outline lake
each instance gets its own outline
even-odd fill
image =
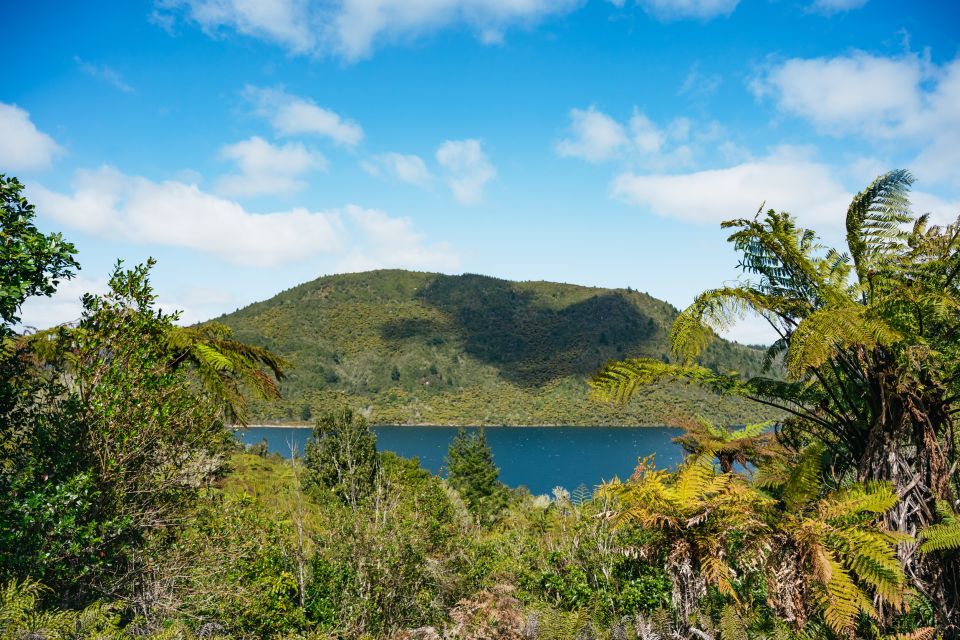
[[[680,434],[680,429],[657,427],[484,427],[502,482],[513,487],[524,485],[534,494],[547,494],[558,485],[572,491],[582,484],[591,488],[616,476],[624,480],[631,475],[639,458],[655,454],[658,467],[671,467],[682,460],[682,450],[670,440]],[[405,457],[418,457],[423,467],[435,473],[445,474],[444,464],[449,443],[457,433],[457,427],[381,426],[375,428],[378,450],[392,452]],[[302,428],[254,427],[236,433],[243,443],[254,444],[266,439],[270,451],[289,457],[292,443],[301,454],[312,430]]]

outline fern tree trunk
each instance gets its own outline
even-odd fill
[[[937,522],[936,504],[942,500],[953,504],[956,469],[951,467],[952,425],[945,390],[925,381],[905,381],[903,377],[888,373],[879,375],[879,383],[874,386],[874,417],[859,464],[859,481],[890,481],[899,497],[899,502],[887,515],[887,524],[891,530],[914,536],[922,529]],[[899,544],[898,552],[906,574],[917,591],[933,604],[939,629],[946,640],[960,640],[960,563],[956,554],[920,554],[917,541]]]

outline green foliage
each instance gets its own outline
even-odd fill
[[[941,519],[939,523],[923,529],[918,536],[922,541],[921,551],[928,553],[960,549],[960,517],[953,510],[947,502],[941,501],[938,505],[938,510]]]
[[[747,626],[734,605],[727,604],[722,610],[719,623],[720,640],[750,640],[750,638]]]
[[[0,330],[7,334],[10,330],[10,326],[19,323],[19,308],[28,297],[39,295],[48,296],[53,294],[60,280],[72,278],[79,266],[74,257],[76,250],[73,244],[66,242],[59,233],[43,234],[32,223],[36,210],[22,195],[23,186],[17,179],[0,174]]]
[[[328,525],[313,538],[318,551],[311,562],[312,578],[307,590],[307,609],[321,628],[335,629],[352,636],[367,633],[385,634],[396,630],[441,622],[446,611],[465,595],[458,575],[463,569],[458,544],[460,517],[439,479],[420,468],[419,463],[384,454],[374,498],[357,509],[336,507],[327,512]]]
[[[799,228],[790,214],[771,210],[752,219],[731,220],[722,225],[734,231],[729,239],[740,253],[745,278],[736,285],[705,291],[675,319],[671,336],[678,365],[647,357],[610,364],[592,380],[597,396],[624,402],[656,382],[690,381],[723,395],[747,398],[787,413],[779,425],[781,441],[797,453],[811,443],[830,453],[830,473],[824,475],[836,489],[845,490],[851,479],[864,483],[877,496],[886,482],[900,498],[884,518],[900,535],[928,530],[937,542],[926,541],[931,549],[950,543],[950,526],[935,506],[942,501],[953,502],[960,491],[955,418],[960,389],[960,220],[946,227],[930,226],[928,216],[910,214],[908,192],[914,178],[903,170],[886,173],[854,197],[846,215],[847,252],[822,247],[813,231]],[[767,374],[745,378],[707,369],[693,361],[731,321],[748,313],[763,317],[780,338],[768,351],[768,363],[784,362],[788,380]],[[920,554],[903,553],[904,568],[918,590],[930,595],[941,626],[950,634],[960,634],[960,557],[944,554],[936,564]],[[829,626],[848,628],[859,612],[874,612],[850,586],[839,587],[846,571],[827,567],[820,572],[828,589],[842,591],[837,610],[828,617]],[[902,587],[892,576],[894,562],[885,554],[870,559],[879,574],[859,576],[882,593]],[[791,501],[801,509],[811,492],[801,488]]]
[[[356,507],[372,493],[379,465],[376,447],[376,437],[362,416],[357,416],[347,409],[321,416],[314,429],[313,436],[307,443],[304,461],[308,472],[308,484],[331,492],[346,504]]]
[[[225,417],[227,421],[245,426],[248,422],[248,412],[245,391],[252,391],[255,397],[267,400],[276,400],[280,398],[279,382],[284,379],[287,362],[264,348],[251,345],[233,339],[229,328],[219,323],[209,322],[191,327],[171,327],[167,336],[170,361],[175,368],[190,367],[207,392],[221,400],[225,409]]]
[[[36,582],[28,580],[23,582],[11,581],[0,587],[0,638],[48,638],[85,640],[90,639],[121,638],[120,617],[112,606],[94,603],[83,609],[62,611],[41,609],[40,603],[44,598],[46,589]]]
[[[292,362],[283,386],[284,398],[280,403],[252,402],[252,420],[284,422],[288,408],[305,423],[311,420],[299,414],[304,405],[316,409],[342,405],[358,410],[373,407],[369,419],[376,424],[448,424],[468,426],[495,424],[636,425],[661,423],[663,412],[677,408],[691,414],[699,412],[720,423],[740,423],[778,416],[738,399],[719,401],[694,387],[666,384],[622,407],[583,402],[586,376],[609,359],[634,355],[667,358],[670,347],[667,330],[677,311],[672,306],[641,293],[541,282],[512,282],[474,275],[454,276],[393,270],[323,277],[218,319],[240,340],[267,348]],[[717,340],[701,355],[701,362],[712,370],[760,373],[763,351]]]
[[[28,577],[43,582],[64,603],[86,604],[103,594],[124,594],[131,597],[140,566],[159,551],[199,490],[220,469],[221,453],[229,438],[210,398],[197,393],[186,372],[170,367],[167,338],[174,318],[153,309],[154,297],[147,278],[149,265],[125,271],[118,265],[110,282],[110,292],[103,296],[84,296],[84,313],[76,329],[61,329],[46,339],[52,352],[41,368],[26,365],[35,355],[34,343],[22,341],[12,357],[19,373],[10,383],[21,392],[0,419],[6,442],[0,477],[0,513],[5,524],[0,538],[0,578]]]
[[[446,463],[449,485],[458,491],[472,512],[483,521],[494,521],[506,504],[507,496],[506,488],[498,481],[499,471],[494,462],[492,450],[487,442],[483,429],[469,432],[461,429],[450,443]]]
[[[271,637],[304,629],[307,623],[307,612],[300,604],[300,587],[297,579],[298,571],[292,550],[295,540],[290,523],[247,495],[210,495],[204,497],[178,543],[176,553],[167,556],[162,567],[164,573],[183,575],[177,596],[182,600],[180,611],[197,620],[217,624],[230,634],[254,634],[260,637]]]
[[[889,504],[889,495],[871,490],[827,494],[787,511],[782,498],[792,475],[774,470],[766,473],[768,495],[760,495],[736,473],[719,473],[694,459],[676,475],[647,468],[623,486],[650,485],[637,505],[628,493],[613,499],[606,492],[574,502],[561,490],[553,500],[516,492],[494,525],[477,527],[454,491],[413,461],[382,453],[374,492],[355,509],[336,500],[314,500],[299,493],[299,463],[236,453],[221,484],[203,492],[173,544],[151,569],[162,579],[153,583],[152,592],[158,600],[149,619],[107,628],[118,637],[135,634],[156,638],[173,631],[180,637],[263,637],[412,638],[433,636],[408,631],[429,625],[447,638],[649,638],[660,637],[767,638],[838,638],[823,622],[816,576],[801,580],[805,619],[780,617],[781,591],[771,590],[775,573],[781,590],[791,574],[782,572],[783,551],[820,547],[856,580],[874,553],[869,538],[874,517]],[[681,615],[676,584],[689,562],[701,568],[702,575],[726,576],[730,589],[713,577],[688,616]],[[910,638],[921,622],[898,618],[896,632]],[[33,614],[76,616],[79,612],[44,609],[37,602]],[[622,514],[641,509],[651,516],[647,524]],[[813,554],[791,555],[801,568],[813,562]],[[856,538],[863,549],[844,547]],[[718,562],[729,567],[727,574],[716,568]]]

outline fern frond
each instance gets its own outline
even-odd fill
[[[750,640],[747,626],[733,605],[726,605],[722,610],[719,624],[720,636],[720,640]]]
[[[937,552],[960,549],[960,520],[952,522],[932,525],[920,531],[918,537],[922,542],[920,546],[920,550],[925,553]]]
[[[857,616],[862,612],[871,617],[877,617],[870,598],[854,583],[849,572],[838,562],[831,557],[828,561],[830,568],[830,577],[826,585],[826,590],[829,596],[824,609],[824,619],[828,626],[838,634],[849,635],[854,631]]]
[[[915,178],[906,170],[894,170],[880,176],[863,191],[855,195],[848,209],[846,220],[847,241],[860,281],[866,282],[872,269],[897,246],[903,244],[907,234],[900,228],[910,220],[908,193]]]
[[[680,313],[675,320],[671,332],[671,342],[674,353],[684,362],[692,362],[709,344],[717,333],[729,328],[738,320],[751,313],[767,318],[775,318],[778,313],[784,315],[795,312],[796,301],[786,301],[765,295],[749,287],[726,287],[707,291],[699,295],[692,304]]]
[[[855,485],[847,489],[835,492],[820,503],[820,516],[825,520],[847,517],[863,512],[874,514],[882,514],[887,512],[897,503],[898,497],[891,484],[886,482],[871,482],[864,485]]]
[[[836,530],[831,537],[836,549],[859,579],[871,586],[877,594],[896,607],[901,607],[907,594],[904,575],[895,551],[895,541],[889,537],[875,532],[853,528]]]
[[[937,636],[937,630],[932,627],[921,627],[909,633],[901,633],[890,636],[885,636],[885,640],[934,640]]]
[[[802,450],[797,461],[789,470],[787,474],[787,481],[784,486],[783,499],[789,511],[798,511],[807,506],[819,496],[822,483],[823,459],[825,452],[825,447],[819,443],[813,443]]]
[[[192,350],[200,367],[208,367],[219,372],[232,372],[235,370],[233,361],[228,357],[213,347],[203,343],[192,345]]]
[[[865,307],[848,303],[819,309],[802,320],[793,334],[787,354],[787,372],[792,379],[800,380],[808,370],[820,368],[839,351],[856,345],[871,349],[879,345],[888,345],[901,337],[883,318],[869,313]]]
[[[724,395],[740,395],[748,391],[743,382],[736,374],[719,374],[699,365],[684,365],[668,364],[661,361],[647,358],[637,358],[607,363],[589,382],[592,398],[602,401],[611,401],[621,404],[628,402],[639,388],[661,381],[671,381],[695,383],[716,393]]]

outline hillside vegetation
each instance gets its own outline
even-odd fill
[[[586,379],[608,360],[634,356],[670,360],[669,329],[678,311],[669,304],[643,293],[545,282],[514,282],[472,274],[453,276],[397,270],[382,270],[318,278],[220,318],[240,340],[268,348],[293,363],[280,402],[254,404],[253,419],[266,422],[307,422],[319,412],[341,405],[364,411],[375,424],[518,424],[619,425],[660,424],[670,415],[698,413],[719,421],[740,423],[767,417],[757,406],[738,400],[720,400],[691,386],[662,385],[641,394],[625,407],[589,402]],[[713,369],[753,375],[759,372],[763,351],[719,340],[702,355],[701,363]]]

